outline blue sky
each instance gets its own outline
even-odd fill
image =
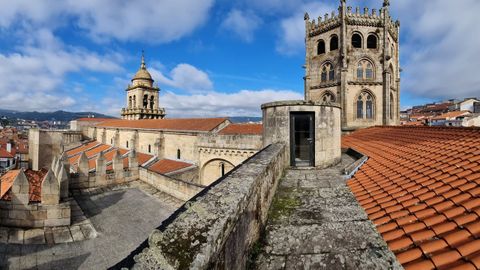
[[[91,110],[117,116],[121,107],[125,104],[125,87],[139,66],[141,53],[144,48],[148,67],[161,89],[160,105],[166,108],[170,117],[195,116],[260,116],[260,103],[276,100],[303,98],[304,29],[303,14],[307,10],[313,18],[338,9],[339,0],[312,1],[308,0],[135,0],[66,0],[62,1],[48,0],[0,0],[0,108],[7,109],[48,111],[60,109],[75,111]],[[480,77],[477,72],[480,61],[480,28],[477,24],[477,14],[480,9],[479,0],[430,0],[426,1],[404,0],[392,0],[391,13],[401,21],[402,108],[426,102],[455,97],[480,96]],[[348,5],[380,9],[383,0],[350,1]]]

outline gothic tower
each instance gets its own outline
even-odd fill
[[[351,7],[346,7],[346,0],[340,0],[339,14],[325,14],[324,18],[310,20],[309,15],[305,13],[306,40],[306,55],[305,98],[310,101],[333,102],[340,104],[342,111],[342,130],[347,131],[375,125],[399,125],[400,78],[399,55],[399,21],[393,22],[389,12],[389,1],[385,0],[378,14],[376,9],[364,8],[363,14],[358,7],[353,12]]]
[[[152,78],[146,67],[143,52],[142,53],[141,66],[131,81],[126,90],[127,92],[127,107],[122,109],[121,113],[122,119],[134,120],[143,119],[162,119],[166,116],[164,108],[159,108],[159,93],[160,89],[158,87],[153,85],[154,80]]]

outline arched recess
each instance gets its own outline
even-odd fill
[[[375,67],[372,60],[371,60],[367,58],[364,58],[359,61],[358,62],[356,68],[356,76],[358,80],[371,80],[375,79]]]
[[[321,97],[321,101],[325,103],[334,102],[336,102],[336,98],[334,94],[330,91],[328,91],[328,90],[324,92]]]
[[[370,49],[377,49],[378,47],[378,38],[376,34],[370,33],[367,38],[367,48]]]
[[[224,159],[216,158],[208,161],[202,166],[200,174],[201,175],[200,180],[201,184],[207,186],[209,185],[219,178],[222,177],[222,171],[225,175],[227,173],[235,167],[231,162]]]
[[[333,51],[338,49],[339,47],[339,43],[338,36],[336,35],[332,35],[330,41],[330,51]]]
[[[362,35],[358,32],[354,32],[356,33],[353,33],[351,43],[352,41],[352,47],[355,48],[362,48],[363,46],[363,39]]]
[[[389,107],[390,113],[390,118],[391,120],[395,120],[395,100],[393,92],[390,92],[390,109]]]
[[[324,40],[319,40],[318,42],[317,53],[318,55],[325,54],[326,51],[325,44]]]

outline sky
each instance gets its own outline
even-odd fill
[[[14,0],[0,0],[0,109],[50,111],[58,110],[79,111],[92,111],[118,116],[121,108],[125,106],[125,89],[140,65],[141,53],[144,49],[147,67],[160,88],[160,105],[166,108],[168,117],[255,116],[261,116],[260,104],[276,100],[303,99],[303,65],[305,60],[303,12],[308,11],[312,19],[338,9],[339,0],[128,0]],[[480,0],[390,0],[392,17],[401,21],[401,109],[414,105],[451,98],[480,96],[480,78],[478,74],[480,65],[480,28],[477,17],[480,10]],[[380,9],[384,0],[348,0],[347,5]]]

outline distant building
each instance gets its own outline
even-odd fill
[[[438,116],[432,118],[430,124],[432,126],[450,126],[461,127],[464,120],[464,119],[470,115],[470,112],[466,111],[451,111],[453,112],[448,112]]]
[[[16,164],[16,160],[14,154],[11,153],[11,149],[10,147],[10,151],[0,148],[0,174],[15,168]]]
[[[480,113],[480,102],[475,102],[474,105],[474,113]]]
[[[467,98],[462,101],[458,102],[457,102],[451,105],[449,108],[450,111],[465,111],[474,112],[474,106],[476,102],[480,102],[478,99],[474,98]]]

